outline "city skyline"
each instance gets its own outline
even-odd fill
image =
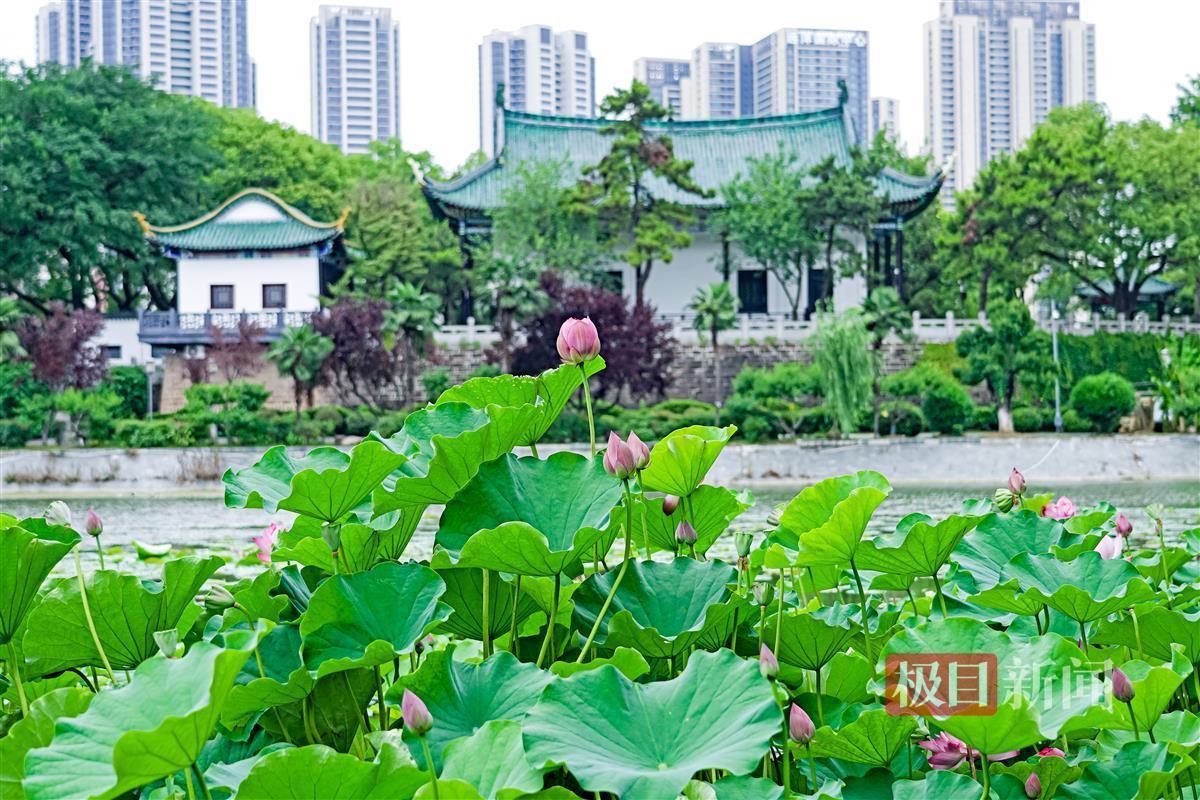
[[[863,29],[871,39],[870,95],[895,98],[908,111],[900,116],[900,137],[912,151],[924,142],[923,96],[922,25],[937,14],[938,4],[932,0],[905,2],[903,10],[881,0],[860,0],[782,13],[768,3],[749,3],[735,15],[711,13],[672,17],[667,11],[615,0],[605,5],[570,7],[539,1],[502,8],[466,0],[454,10],[393,6],[393,17],[401,26],[401,93],[404,109],[401,137],[407,149],[431,151],[439,162],[451,167],[461,162],[479,146],[478,44],[490,29],[510,30],[532,21],[559,30],[586,31],[596,62],[596,101],[616,85],[628,85],[637,57],[683,55],[703,40],[758,41],[764,32],[784,26]],[[1118,118],[1131,119],[1146,115],[1164,121],[1177,93],[1176,84],[1195,71],[1187,32],[1200,22],[1200,10],[1159,0],[1146,0],[1135,15],[1117,0],[1082,0],[1083,17],[1096,26],[1098,99]],[[312,131],[308,82],[294,79],[308,70],[307,35],[308,22],[320,5],[263,0],[248,0],[249,53],[258,63],[258,110],[265,118],[279,120],[307,133]],[[9,0],[0,18],[0,58],[33,62],[36,54],[36,17],[40,2]]]

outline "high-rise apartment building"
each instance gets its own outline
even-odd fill
[[[968,188],[991,156],[1020,147],[1051,109],[1096,100],[1094,26],[1081,20],[1078,0],[941,0],[939,18],[924,24],[925,95],[925,131],[928,148],[939,163],[953,159],[942,196],[944,203],[953,204],[953,192]]]
[[[869,132],[871,140],[882,130],[887,131],[889,137],[896,140],[899,135],[898,112],[898,100],[890,97],[872,97],[870,101],[870,128]]]
[[[839,82],[845,82],[848,92],[848,105],[856,136],[861,142],[868,138],[868,35],[866,31],[783,28],[772,33],[753,45],[754,114],[758,116],[808,112],[838,105],[840,92]]]
[[[62,0],[41,7],[36,21],[38,61],[54,61],[70,69],[79,66],[85,59],[101,64],[126,65],[143,78],[156,80],[159,88],[174,93],[197,96],[221,106],[250,107],[255,106],[255,67],[248,54],[247,0]]]
[[[648,86],[654,99],[669,110],[674,117],[680,117],[682,104],[681,81],[690,75],[690,61],[681,59],[640,58],[635,61],[634,68],[635,78]]]
[[[321,141],[337,145],[346,153],[367,153],[372,142],[400,137],[399,22],[393,22],[388,8],[322,5],[310,24],[311,134]]]
[[[753,85],[751,47],[723,42],[706,42],[694,49],[690,62],[689,75],[681,80],[681,117],[685,119],[716,119],[752,115]]]
[[[480,148],[492,156],[501,144],[496,141],[496,97],[498,89],[504,86],[504,108],[532,113],[580,117],[595,116],[595,61],[590,51],[587,33],[572,30],[555,33],[549,26],[531,25],[512,32],[495,31],[485,36],[478,50],[480,106]]]

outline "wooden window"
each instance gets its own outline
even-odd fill
[[[231,285],[210,285],[210,309],[216,310],[221,309],[234,309],[234,287]]]
[[[263,284],[262,289],[262,306],[264,309],[273,308],[279,309],[286,308],[287,304],[287,288],[286,284]]]

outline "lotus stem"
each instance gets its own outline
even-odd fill
[[[803,578],[799,573],[798,569],[794,568],[790,570],[793,586],[793,590],[801,599],[803,603],[803,607],[807,609],[809,602],[808,596],[803,584]]]
[[[548,621],[547,630],[542,643],[537,660],[536,665],[541,668],[548,649],[552,645],[555,620],[557,616],[561,578],[561,573],[555,573],[554,592],[551,602],[550,616]]]
[[[1085,656],[1086,657],[1088,652],[1089,646],[1086,631],[1086,627],[1083,621],[1077,619],[1077,622]]]
[[[641,489],[641,470],[638,470],[638,474],[639,495],[644,502],[639,503],[640,515],[639,515],[645,550],[645,560],[652,560],[650,539],[646,519],[646,511],[644,499],[644,493]]]
[[[1135,740],[1140,740],[1140,734],[1135,714],[1133,712],[1131,703],[1126,703],[1128,709],[1135,738]]]
[[[116,685],[115,675],[96,629],[87,594],[84,575],[78,547],[74,550],[76,570],[84,614],[94,644],[101,660],[112,684]]]
[[[582,387],[588,419],[589,429],[590,457],[594,460],[596,453],[596,445],[595,428],[591,396],[590,395],[589,381],[584,363],[582,361],[579,366],[582,382]]]
[[[101,538],[98,534],[95,538],[99,562],[99,567],[101,570],[105,569],[104,555],[102,546],[101,545]]]
[[[189,766],[183,770],[187,789],[188,800],[196,800],[195,791],[193,781],[191,774],[191,767]]]
[[[823,605],[821,596],[821,592],[817,587],[814,575],[813,575],[811,566],[805,567],[811,584],[814,590],[814,593],[819,606]]]
[[[201,796],[206,800],[212,800],[212,796],[202,772],[196,763],[192,763],[191,769],[195,770],[196,778],[201,791]]]
[[[491,644],[489,610],[489,570],[485,568],[482,571],[482,608],[481,612],[482,622],[482,650],[484,659],[489,658]]]
[[[8,663],[18,695],[19,701],[22,711],[22,717],[28,717],[29,713],[29,704],[24,689],[22,679],[20,674],[22,666],[18,659],[15,646],[11,639],[7,642],[8,656]]]
[[[624,485],[626,512],[625,541],[624,558],[617,574],[585,642],[575,663],[582,663],[587,654],[602,623],[627,569],[631,554],[632,520],[631,492],[627,478]],[[539,656],[539,667],[541,661]]]
[[[990,793],[990,764],[986,754],[980,754],[981,761],[982,783],[983,787],[980,800],[988,800]]]
[[[943,591],[936,570],[931,577],[934,584],[940,607],[944,620],[949,616]]]
[[[788,798],[791,794],[790,757],[790,736],[786,709],[785,710],[782,723],[783,735],[781,770],[783,778],[784,794],[784,798]]]
[[[777,655],[780,649],[784,603],[784,585],[782,579],[780,582],[780,590],[776,599],[778,603],[776,622],[776,628],[773,647],[773,652]]]
[[[423,734],[420,739],[430,774],[434,800],[440,800],[437,776],[431,752],[426,738]]]
[[[914,596],[912,592],[911,584],[906,588],[906,592],[913,609],[914,617],[919,617],[920,616],[916,601]]]
[[[529,446],[531,451],[532,456],[535,458],[540,458],[537,448],[536,442],[530,442]]]
[[[521,575],[517,574],[514,579],[512,598],[512,622],[510,630],[510,651],[513,655],[517,655],[518,631],[518,606],[520,594],[520,589]]]
[[[1130,612],[1139,659],[1145,660],[1145,656],[1141,637],[1139,620],[1135,609],[1131,608]],[[1196,678],[1196,670],[1193,670],[1193,678]],[[1200,686],[1198,686],[1198,692],[1200,692]]]
[[[874,658],[871,643],[869,626],[867,616],[868,609],[867,604],[867,600],[861,577],[856,566],[855,560],[851,558],[850,563],[857,587],[861,604],[861,619],[865,648],[868,661],[874,663]]]
[[[389,723],[384,696],[383,682],[382,675],[379,665],[375,665],[374,671],[376,686],[377,704],[379,719],[379,731],[385,731],[389,729]]]
[[[760,605],[760,617],[758,627],[758,650],[761,654],[763,643],[763,632],[765,620],[765,606]]]
[[[822,726],[824,725],[823,713],[822,684],[821,670],[819,666],[815,671],[815,690],[816,697],[818,720],[818,724]]]

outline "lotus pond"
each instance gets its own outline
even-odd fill
[[[748,494],[703,482],[734,431],[700,426],[680,429],[647,449],[633,436],[586,454],[523,455],[603,361],[597,357],[530,377],[477,378],[449,390],[389,438],[371,437],[347,452],[321,447],[298,459],[275,447],[252,467],[225,476],[225,500],[187,501],[187,516],[155,516],[153,507],[95,517],[55,503],[45,515],[11,503],[0,517],[0,654],[3,659],[0,798],[79,798],[337,798],[729,800],[771,798],[1074,798],[1197,798],[1200,774],[1200,535],[1188,487],[1139,487],[1139,496],[1097,496],[1094,487],[1073,491],[1074,503],[999,465],[994,497],[897,491],[875,471],[835,477],[781,496]],[[257,535],[249,552],[244,528],[227,542],[228,559],[200,550],[135,559],[126,542],[198,544],[194,531],[245,525]],[[91,555],[118,544],[103,567]]]

